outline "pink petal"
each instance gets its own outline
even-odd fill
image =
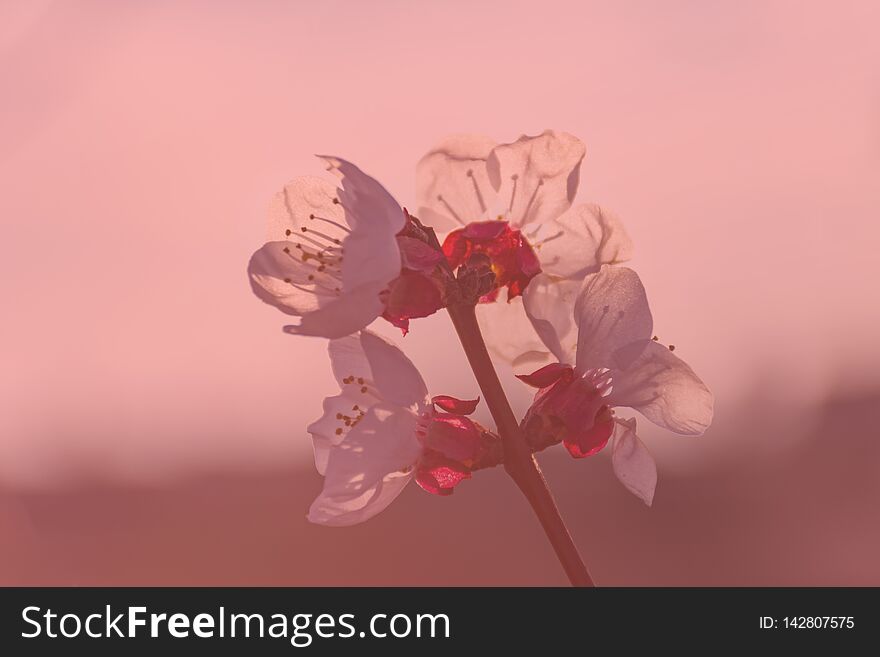
[[[708,428],[712,421],[714,410],[714,398],[710,390],[685,362],[671,352],[667,347],[652,341],[647,341],[639,356],[625,369],[612,371],[613,391],[608,401],[616,406],[627,406],[637,410],[654,423],[677,433],[688,435],[700,435]]]
[[[364,379],[366,381],[372,381],[372,370],[362,347],[359,333],[328,341],[328,353],[330,358],[332,371],[341,389],[346,390],[352,380]]]
[[[386,508],[403,489],[412,476],[412,471],[422,449],[416,436],[417,417],[411,412],[377,404],[349,433],[343,442],[331,449],[327,463],[323,490],[310,508],[308,519],[314,523],[337,526],[345,526],[363,522]]]
[[[319,230],[333,240],[341,241],[348,235],[350,228],[345,212],[337,197],[338,191],[336,185],[326,179],[310,176],[303,176],[295,179],[286,184],[283,189],[274,196],[269,211],[268,240],[290,240],[294,242],[309,243],[301,239],[304,235],[309,235],[309,230]]]
[[[570,366],[559,363],[551,363],[529,374],[523,375],[516,375],[516,378],[533,387],[541,389],[551,386],[563,377],[572,377],[573,370]]]
[[[449,413],[460,415],[470,415],[475,411],[480,399],[479,397],[473,400],[463,400],[447,395],[440,395],[432,397],[431,402],[436,406]]]
[[[632,420],[618,420],[615,427],[612,451],[612,462],[614,473],[622,484],[631,492],[642,500],[646,505],[651,506],[657,482],[657,472],[655,463],[650,453],[636,435],[636,421]]]
[[[300,259],[292,243],[287,241],[267,242],[251,256],[248,266],[248,272],[253,292],[262,300],[288,314],[300,316],[330,303],[338,297],[332,290],[340,283],[327,281],[325,276],[316,277],[316,270],[314,265]],[[330,285],[329,289],[324,289],[323,285]]]
[[[455,135],[445,139],[422,158],[417,167],[417,194],[419,205],[418,215],[423,222],[442,232],[483,218],[489,206],[494,206],[493,198],[495,193],[489,182],[486,167],[486,160],[496,143],[486,137],[471,135]]]
[[[508,302],[484,303],[477,305],[476,312],[483,336],[490,351],[499,358],[509,363],[533,363],[546,361],[547,350],[524,312],[522,297],[516,297]],[[526,288],[525,293],[527,295],[536,278]]]
[[[604,265],[597,273],[591,274],[585,278],[574,308],[574,318],[578,326],[577,367],[581,372],[593,368],[624,368],[638,356],[644,346],[644,341],[650,339],[654,326],[644,287],[636,273],[629,268]]]
[[[363,231],[365,230],[353,231],[343,243],[344,254],[341,264],[341,274],[342,290],[346,292],[361,286],[377,283],[383,288],[401,272],[401,259],[396,236],[389,233]]]
[[[498,195],[511,209],[506,218],[519,228],[531,222],[539,223],[557,218],[570,207],[578,188],[580,167],[585,151],[584,145],[572,135],[548,130],[537,136],[523,136],[514,143],[498,145],[490,154],[487,160],[489,180]]]
[[[363,286],[336,298],[324,306],[303,315],[300,324],[284,326],[284,331],[292,334],[318,336],[329,338],[340,338],[355,332],[369,324],[382,313],[384,307],[378,295],[385,284],[375,283]]]
[[[386,283],[393,279],[400,272],[400,257],[396,236],[405,225],[405,215],[402,208],[380,183],[349,162],[337,157],[318,156],[328,164],[328,170],[340,177],[340,187],[337,191],[339,205],[343,208],[346,222],[352,227],[342,245],[344,251],[341,263],[342,290],[350,290],[365,284],[377,282]]]
[[[540,244],[541,269],[554,276],[565,278],[579,278],[598,269],[603,264],[618,264],[632,258],[632,244],[620,221],[597,205],[587,204],[573,207],[555,220],[540,225],[530,240],[533,244]]]
[[[354,230],[365,228],[395,235],[404,227],[405,216],[401,207],[393,197],[378,181],[366,174],[355,165],[341,158],[333,156],[318,155],[327,165],[327,170],[340,178],[339,200],[349,224]]]
[[[316,179],[301,177],[288,184],[274,199],[270,213],[270,235],[280,239],[267,244],[254,254],[248,267],[253,291],[263,300],[290,314],[304,317],[302,323],[286,328],[291,333],[336,338],[356,331],[373,321],[383,311],[377,295],[400,271],[400,256],[396,238],[405,218],[401,208],[380,184],[349,163],[337,158],[325,158],[330,164],[330,169],[342,177],[341,190]]]
[[[582,284],[580,280],[570,279],[561,279],[544,274],[539,274],[528,285],[523,295],[524,310],[535,331],[547,349],[561,362],[574,364],[577,342],[577,328],[573,313],[575,303]]]
[[[406,407],[425,404],[427,396],[427,388],[419,372],[399,348],[382,338],[368,331],[362,331],[359,339],[369,364],[378,393],[384,399],[397,405]]]

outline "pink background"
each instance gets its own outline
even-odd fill
[[[322,341],[282,335],[283,315],[253,298],[244,273],[248,256],[263,240],[268,199],[289,177],[322,171],[312,152],[334,153],[353,160],[384,183],[404,205],[414,206],[414,163],[434,142],[450,132],[480,132],[504,141],[551,127],[575,133],[588,145],[579,199],[599,202],[620,214],[636,244],[635,262],[651,296],[658,335],[694,366],[716,393],[716,423],[703,438],[683,438],[641,426],[661,470],[655,506],[649,511],[615,482],[606,456],[575,462],[558,452],[542,456],[552,486],[597,582],[604,584],[880,584],[880,435],[880,370],[877,242],[880,237],[880,4],[873,2],[379,2],[116,2],[106,1],[0,3],[0,299],[0,584],[234,583],[278,584],[564,583],[562,574],[526,505],[500,471],[478,476],[447,501],[412,489],[372,523],[344,531],[309,526],[303,516],[318,488],[305,427],[334,388]],[[420,322],[402,343],[435,392],[468,395],[477,391],[444,314]],[[527,392],[515,383],[508,385],[518,411],[527,406]]]

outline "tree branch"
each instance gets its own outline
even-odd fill
[[[532,454],[532,448],[527,443],[507,399],[487,350],[476,318],[475,309],[472,305],[451,305],[447,309],[483,395],[495,422],[504,447],[504,467],[530,503],[572,585],[589,587],[594,585],[562,518],[540,469]]]

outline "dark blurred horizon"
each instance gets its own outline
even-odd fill
[[[460,486],[451,498],[435,498],[411,485],[389,509],[365,524],[349,528],[328,528],[307,524],[304,515],[321,482],[311,465],[243,473],[202,474],[152,486],[93,481],[28,492],[0,488],[0,585],[565,585],[565,578],[524,499],[500,470],[482,473]],[[880,522],[880,441],[863,427],[880,426],[880,392],[829,399],[798,436],[785,436],[787,445],[775,451],[754,449],[787,422],[769,423],[769,408],[728,426],[743,433],[742,452],[710,460],[688,474],[665,469],[660,457],[660,479],[653,509],[645,508],[615,481],[607,458],[600,456],[576,462],[557,448],[539,457],[565,517],[597,583],[605,586],[880,585]],[[729,445],[731,440],[711,433],[703,439]]]

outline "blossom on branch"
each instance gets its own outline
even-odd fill
[[[404,226],[396,237],[401,259],[401,268],[399,276],[388,284],[388,288],[379,295],[385,309],[382,316],[406,335],[409,329],[409,319],[426,317],[446,306],[450,286],[454,284],[454,279],[443,252],[431,240],[432,236],[418,220],[412,217],[404,210],[406,218]]]
[[[324,400],[323,416],[307,428],[313,439],[316,468],[325,478],[323,490],[311,506],[308,517],[311,522],[329,525],[350,525],[365,521],[386,508],[412,478],[427,492],[439,495],[450,495],[457,484],[465,479],[489,457],[497,458],[498,439],[466,416],[474,411],[479,400],[461,400],[448,396],[429,397],[424,381],[410,360],[394,345],[367,330],[358,334],[330,341],[328,350],[334,375],[340,385],[340,393]]]
[[[299,324],[285,326],[285,331],[294,334],[338,338],[359,331],[381,315],[405,331],[409,318],[427,316],[442,307],[441,281],[431,277],[443,255],[435,248],[433,265],[425,253],[427,245],[415,246],[415,239],[405,236],[409,220],[405,212],[381,184],[347,161],[334,157],[322,157],[330,170],[340,178],[339,188],[319,178],[307,177],[294,179],[274,198],[270,213],[269,241],[252,256],[248,268],[252,289],[259,298],[288,314],[301,317]]]
[[[570,317],[577,328],[577,340],[574,350],[564,343],[567,327],[560,329],[554,321],[538,321],[533,324],[537,333],[558,361],[518,378],[539,390],[522,424],[532,441],[542,445],[562,442],[573,456],[580,458],[600,451],[613,436],[612,459],[615,473],[626,487],[650,505],[656,482],[656,469],[650,454],[637,436],[635,421],[616,418],[613,409],[617,407],[631,407],[656,424],[679,434],[700,435],[709,427],[713,414],[713,395],[686,363],[652,338],[653,322],[643,285],[636,274],[628,268],[604,265],[599,271],[586,276]]]
[[[450,230],[442,245],[452,267],[457,267],[477,253],[488,257],[496,277],[496,289],[483,297],[477,313],[489,346],[501,357],[515,363],[544,359],[548,353],[523,312],[535,305],[534,297],[550,296],[560,305],[571,304],[584,276],[602,265],[623,262],[631,256],[631,243],[619,222],[597,205],[572,205],[579,185],[580,166],[586,150],[578,139],[566,133],[548,130],[538,136],[524,136],[512,143],[498,144],[482,136],[464,135],[448,137],[421,159],[417,171],[419,218],[439,230]],[[501,288],[507,288],[506,303],[496,303]]]

